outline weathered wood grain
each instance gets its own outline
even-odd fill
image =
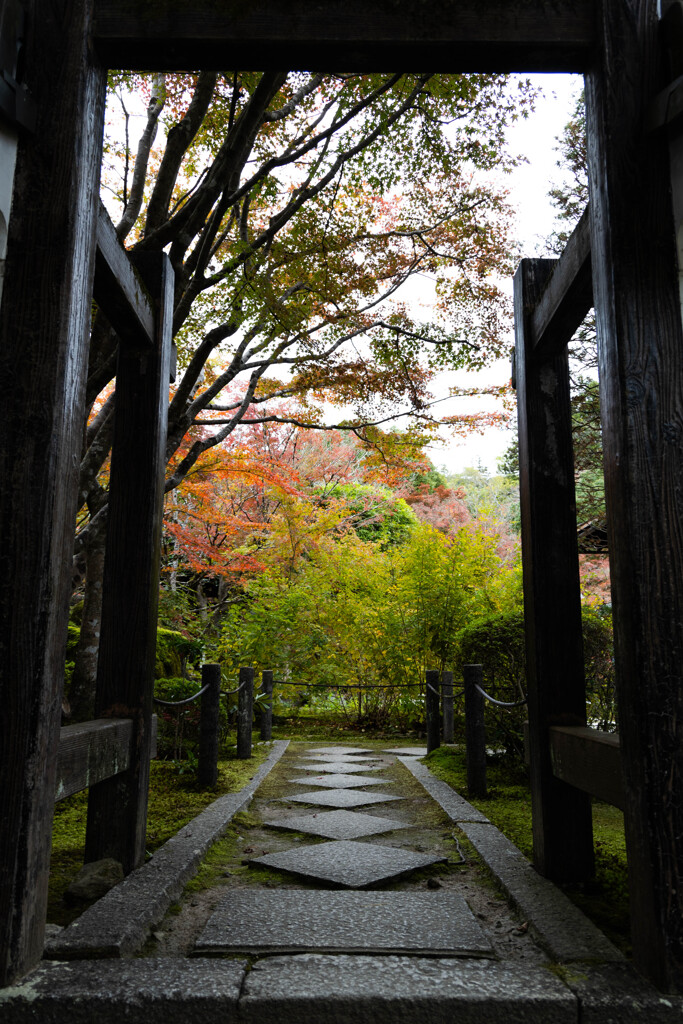
[[[62,727],[59,741],[55,792],[54,801],[58,802],[128,768],[133,734],[133,721],[129,719],[100,719]],[[152,717],[152,757],[156,757],[157,716]]]
[[[94,298],[121,339],[130,346],[142,348],[153,348],[155,339],[155,325],[153,304],[141,279],[135,271],[127,253],[117,236],[115,228],[104,206],[100,201],[97,222],[97,243],[94,288]]]
[[[666,83],[655,0],[622,0],[600,6],[600,60],[586,80],[593,276],[598,342],[602,427],[614,622],[617,694],[624,769],[624,799],[635,961],[639,969],[661,987],[683,990],[683,337],[669,179],[669,157],[665,133],[643,137],[649,104]]]
[[[552,726],[549,731],[551,759],[554,775],[565,782],[623,810],[624,798],[619,738],[617,734],[601,732],[587,727],[562,727]]]
[[[591,0],[438,0],[376,0],[371,5],[360,0],[252,0],[247,4],[231,0],[197,0],[190,5],[182,0],[95,0],[95,25],[92,42],[99,59],[108,67],[119,68],[194,70],[237,66],[264,69],[324,67],[329,70],[373,71],[428,67],[442,72],[493,71],[583,71],[589,63],[595,40],[595,3]]]
[[[542,362],[552,357],[566,346],[592,306],[592,283],[589,210],[587,208],[568,240],[564,250],[554,267],[538,303],[530,318],[530,344],[534,351],[533,356],[535,361]]]
[[[129,769],[90,788],[85,852],[87,862],[109,856],[121,862],[126,873],[140,865],[144,859],[154,673],[167,418],[173,296],[173,271],[165,253],[135,254],[136,265],[156,303],[156,337],[153,351],[142,353],[120,344],[116,384],[115,428],[111,466],[109,512],[95,714],[101,717],[134,718],[135,734]]]
[[[543,294],[555,266],[555,260],[523,260],[515,275],[514,286],[521,515],[529,725],[529,743],[535,867],[552,880],[584,880],[592,876],[594,868],[591,809],[588,796],[553,775],[548,739],[550,725],[585,725],[585,691],[575,503],[567,347],[540,366],[534,358],[530,327],[531,316]]]
[[[0,988],[27,971],[42,955],[50,850],[50,842],[76,506],[95,243],[95,216],[101,154],[105,76],[88,64],[87,36],[89,4],[82,0],[66,0],[58,6],[28,0],[24,80],[37,104],[36,133],[23,133],[19,142],[0,321],[0,697]]]

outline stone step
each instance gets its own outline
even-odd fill
[[[164,958],[43,964],[18,985],[0,991],[0,1018],[4,1024],[94,1024],[278,1024],[473,1024],[655,1024],[678,1024],[681,1017],[681,998],[660,995],[625,966],[590,967],[563,978],[549,970],[518,963],[506,964],[484,959],[472,960],[395,956],[306,955],[269,957],[251,966],[239,960],[204,959],[178,960]]]
[[[296,953],[300,952],[434,955],[452,957],[493,955],[493,948],[462,896],[452,893],[382,892],[337,892],[302,890],[262,891],[242,890],[229,893],[223,898],[195,944],[194,955]]]

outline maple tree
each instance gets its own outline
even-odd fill
[[[511,88],[505,76],[410,74],[355,75],[295,72],[202,72],[197,76],[112,74],[110,111],[118,110],[116,125],[106,139],[103,183],[118,203],[116,233],[133,251],[167,249],[175,274],[174,334],[178,347],[180,377],[170,397],[167,490],[177,488],[205,453],[245,426],[276,421],[326,430],[322,403],[340,408],[338,428],[353,431],[365,446],[378,452],[395,441],[383,428],[399,413],[410,412],[426,429],[437,420],[429,383],[441,369],[478,368],[500,353],[507,310],[495,278],[509,272],[514,255],[504,191],[489,184],[485,172],[513,163],[505,148],[505,126],[527,108],[531,94],[523,82]],[[81,469],[82,528],[75,542],[75,569],[92,589],[99,585],[107,506],[106,465],[112,437],[115,391],[97,408],[95,402],[115,376],[117,339],[100,312],[92,328],[87,389],[88,418]],[[428,275],[436,301],[428,317],[420,318],[400,296],[400,289],[419,275]],[[145,124],[134,156],[129,139],[130,112],[136,93],[147,100]],[[95,601],[82,647],[92,652],[83,677],[94,675],[97,618]],[[278,399],[296,400],[297,408],[284,416],[272,404]],[[155,137],[161,125],[165,140],[155,149]],[[465,417],[453,426],[470,426],[477,418]]]

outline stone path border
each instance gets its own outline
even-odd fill
[[[604,963],[624,963],[624,957],[592,922],[552,883],[538,874],[519,850],[494,825],[443,781],[435,778],[426,766],[410,758],[397,758],[423,786],[467,837],[512,902],[534,930],[542,947],[556,960],[562,963],[600,961]]]
[[[46,943],[44,958],[56,960],[101,957],[120,957],[137,951],[145,942],[153,927],[161,921],[172,902],[179,897],[185,884],[195,873],[209,848],[225,829],[234,815],[248,805],[256,789],[281,758],[289,744],[288,740],[275,741],[269,755],[245,787],[235,793],[226,794],[215,801],[162,846],[148,862],[133,872],[74,921]]]

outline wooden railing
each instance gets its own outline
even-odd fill
[[[55,802],[60,801],[78,792],[128,769],[130,762],[133,729],[134,721],[129,719],[100,719],[62,727],[58,751]],[[152,758],[156,755],[157,718],[152,716]]]
[[[624,798],[619,733],[608,733],[585,726],[570,727],[562,726],[550,726],[549,737],[552,772],[555,777],[596,798],[624,810]],[[528,723],[524,723],[525,759],[529,764]]]

